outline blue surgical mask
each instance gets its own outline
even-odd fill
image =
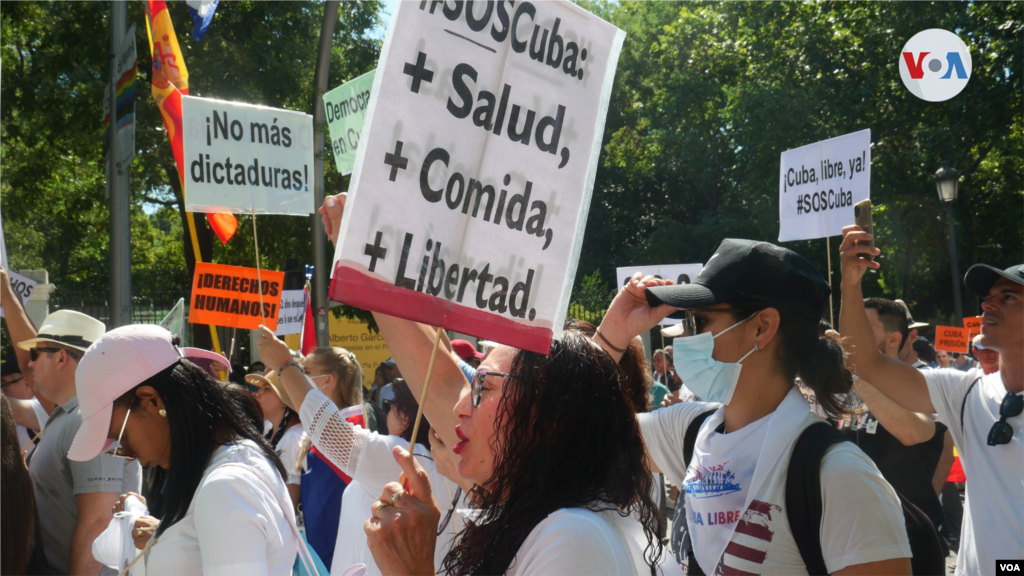
[[[724,363],[713,359],[714,340],[749,319],[749,318],[736,323],[715,335],[707,332],[692,336],[676,338],[673,344],[675,369],[686,387],[702,401],[715,402],[727,405],[731,402],[742,367],[740,363],[757,349],[757,345],[735,363]]]

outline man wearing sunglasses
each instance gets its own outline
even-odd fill
[[[1024,558],[1024,484],[1021,479],[1024,466],[1024,285],[1024,263],[1001,270],[981,263],[970,267],[964,278],[965,286],[982,299],[981,344],[999,353],[999,371],[987,375],[979,367],[966,372],[954,369],[920,371],[878,352],[864,306],[861,279],[867,268],[879,269],[879,262],[867,258],[881,254],[877,247],[865,245],[873,237],[856,226],[843,228],[844,239],[840,249],[842,268],[842,312],[839,320],[851,369],[905,409],[922,413],[938,413],[938,420],[949,427],[969,481],[956,571],[957,575],[996,573],[996,560]]]
[[[101,574],[101,564],[92,557],[92,544],[112,519],[112,507],[122,493],[139,492],[141,488],[141,470],[139,464],[104,454],[85,462],[68,460],[68,450],[83,421],[76,393],[76,373],[79,361],[89,346],[105,332],[105,324],[76,311],[61,310],[48,315],[33,338],[15,340],[19,349],[29,352],[29,369],[34,374],[34,390],[55,403],[28,468],[34,487],[46,561],[58,574]],[[12,329],[12,340],[17,336]]]

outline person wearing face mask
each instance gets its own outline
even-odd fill
[[[633,335],[648,330],[670,314],[684,319],[686,334],[674,340],[674,365],[688,388],[705,401],[679,404],[638,417],[652,469],[661,471],[684,488],[686,517],[674,519],[670,543],[673,553],[688,574],[738,573],[799,574],[814,570],[836,574],[910,574],[912,555],[899,499],[869,458],[850,442],[840,442],[829,447],[821,463],[820,567],[805,562],[801,548],[808,540],[794,534],[786,491],[790,459],[801,432],[822,420],[811,412],[795,383],[797,376],[813,391],[824,413],[838,418],[847,412],[852,379],[844,367],[844,352],[836,341],[818,338],[818,323],[828,302],[829,286],[810,262],[794,252],[765,242],[725,239],[692,284],[678,286],[653,278],[634,277],[613,301],[594,339],[615,357]],[[686,455],[688,434],[692,455]]]

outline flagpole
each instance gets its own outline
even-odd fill
[[[328,324],[325,316],[319,316],[319,310],[327,310],[327,280],[332,275],[331,262],[334,253],[329,256],[326,246],[325,231],[319,215],[315,211],[323,202],[325,196],[324,177],[324,133],[323,128],[325,112],[323,96],[327,89],[335,23],[338,18],[340,0],[328,0],[324,5],[324,13],[319,40],[314,82],[313,108],[314,138],[314,212],[311,216],[312,249],[313,265],[322,272],[312,280],[311,305],[314,312],[314,327],[318,346],[330,346]]]
[[[131,280],[130,201],[128,167],[122,165],[122,152],[118,134],[117,109],[118,56],[125,35],[126,1],[111,1],[110,76],[110,145],[108,157],[109,168],[107,172],[109,180],[110,222],[109,236],[110,288],[108,314],[110,328],[131,324]]]

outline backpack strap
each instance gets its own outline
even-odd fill
[[[841,431],[824,422],[818,422],[806,428],[800,435],[793,450],[788,469],[785,493],[786,499],[787,516],[793,536],[809,575],[828,575],[821,547],[820,536],[820,529],[823,512],[823,506],[821,494],[820,466],[825,453],[832,445],[850,440]]]
[[[707,418],[717,410],[716,408],[704,412],[695,417],[691,422],[686,431],[684,437],[684,445],[683,450],[684,462],[687,468],[691,462],[697,436],[702,425]]]
[[[964,419],[966,404],[969,396],[972,390],[975,386],[981,379],[981,376],[972,382],[964,396],[962,402],[960,414],[961,434],[963,435],[965,434],[964,423]]]
[[[718,409],[716,408],[701,413],[692,420],[687,429],[684,436],[684,446],[683,450],[684,462],[687,468],[688,468],[692,459],[696,440],[700,429],[704,422]],[[688,574],[691,576],[704,576],[705,573],[697,561],[695,557],[692,545],[692,537],[687,540],[689,544],[687,552],[688,564]],[[677,498],[677,505],[679,507],[678,498],[685,498],[685,492],[681,491]],[[681,518],[677,516],[677,520],[685,521],[685,517]]]

